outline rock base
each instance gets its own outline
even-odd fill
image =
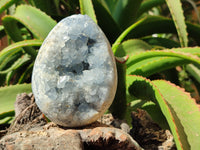
[[[34,101],[33,95],[28,95],[24,93],[17,97],[15,107],[17,110],[17,115],[15,119],[7,131],[7,134],[0,139],[0,150],[22,150],[20,149],[29,150],[35,149],[52,150],[54,149],[59,150],[95,150],[93,149],[104,150],[140,150],[142,149],[132,137],[125,131],[129,131],[129,128],[127,124],[123,122],[117,122],[120,129],[116,128],[111,125],[114,120],[111,114],[103,115],[99,120],[92,124],[82,127],[76,128],[72,128],[62,127],[57,125],[52,122],[48,123],[43,115],[38,108]],[[23,103],[29,104],[27,105]]]

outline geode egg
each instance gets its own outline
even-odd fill
[[[35,62],[32,77],[32,89],[35,97],[36,103],[42,112],[53,122],[62,126],[73,127],[81,126],[89,124],[95,121],[108,109],[112,102],[116,91],[117,81],[116,65],[112,51],[109,43],[103,32],[101,30],[91,18],[86,15],[73,15],[60,21],[52,30],[42,44]]]

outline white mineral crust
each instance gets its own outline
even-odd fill
[[[92,19],[85,15],[72,15],[72,16],[65,18],[56,25],[49,34],[43,43],[40,49],[34,65],[32,80],[32,89],[35,96],[36,102],[41,111],[52,121],[62,126],[73,127],[82,126],[94,122],[108,109],[112,102],[116,91],[117,79],[116,66],[109,42],[101,30]]]

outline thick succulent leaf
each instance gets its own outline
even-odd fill
[[[166,38],[154,37],[145,37],[141,39],[143,40],[149,44],[153,46],[155,46],[155,48],[159,46],[166,48],[176,48],[180,47],[180,44],[172,40]]]
[[[138,11],[137,16],[139,17],[141,15],[154,7],[158,6],[166,2],[164,1],[166,0],[146,0],[144,1],[143,1]]]
[[[183,65],[191,63],[197,63],[193,61],[195,60],[199,61],[199,59],[196,55],[200,56],[200,49],[198,48],[176,48],[178,49],[173,49],[173,51],[170,50],[166,51],[149,51],[142,53],[140,53],[136,54],[128,59],[127,64],[127,74],[141,75],[147,77],[153,74],[181,65]],[[160,56],[155,53],[159,52],[158,53],[160,52],[164,54],[162,57],[160,54]],[[174,52],[178,54],[176,55],[177,54],[169,56],[171,55],[168,53],[174,53]],[[164,53],[166,52],[169,54],[165,55]],[[151,57],[146,57],[147,55]],[[195,55],[190,55],[193,54]]]
[[[132,65],[128,68],[127,69],[127,74],[138,75],[144,76],[145,77],[149,77],[149,76],[154,74],[157,73],[173,68],[177,66],[188,64],[190,63],[190,61],[178,58],[166,57],[162,57],[164,58],[152,58],[141,61],[139,63]]]
[[[149,80],[142,77],[136,76],[129,76],[130,79],[128,80],[132,80],[132,84],[129,88],[129,90],[130,94],[134,95],[134,96],[143,100],[150,100],[155,102],[160,108],[168,123],[174,138],[175,142],[176,142],[176,146],[178,150],[187,150],[191,148],[187,139],[187,136],[179,119],[183,119],[182,118],[178,118],[176,113],[174,111],[168,104],[168,102],[157,87]],[[174,96],[181,95],[177,94],[177,91],[179,92],[179,90],[175,89],[176,91],[171,91],[171,89],[167,90],[166,89],[166,93],[168,93],[169,97],[171,94],[172,98]],[[178,97],[181,99],[179,100],[186,101],[180,97]],[[183,105],[183,103],[180,103],[178,107],[181,105]]]
[[[9,8],[10,6],[19,1],[20,0],[1,0],[0,3],[0,14],[5,10]]]
[[[59,5],[60,0],[31,0],[31,1],[29,0],[30,3],[37,8],[38,8],[49,15],[55,15],[55,13],[59,13],[58,5]]]
[[[7,124],[10,124],[14,118],[15,114],[14,110],[11,111],[2,113],[1,115],[0,113],[0,124],[5,124],[3,125]]]
[[[15,41],[15,42],[24,40],[21,34],[21,32],[19,28],[18,29],[17,20],[12,16],[6,16],[2,18],[2,21],[6,32],[13,41]]]
[[[160,108],[158,105],[155,105],[157,104],[151,101],[146,101],[141,107],[141,109],[145,110],[151,117],[153,121],[157,123],[162,129],[170,129],[167,121]]]
[[[0,71],[5,70],[11,67],[15,61],[21,57],[23,53],[22,49],[21,49],[22,47],[33,46],[40,46],[42,43],[42,41],[38,40],[26,40],[28,41],[23,41],[15,43],[11,45],[10,45],[4,49],[0,52]],[[3,76],[1,74],[0,83],[3,84],[6,80],[8,85],[12,76],[13,77],[15,71],[11,71],[11,72],[7,74],[7,79]],[[36,55],[36,54],[35,50],[29,53],[27,53],[33,55],[33,59]]]
[[[30,56],[26,54],[27,55],[25,55],[14,62],[12,66],[9,68],[5,70],[0,71],[0,74],[6,74],[11,71],[16,70],[21,67],[30,62],[31,60]]]
[[[176,27],[178,34],[181,46],[183,47],[187,47],[188,45],[188,39],[186,27],[184,15],[182,8],[182,6],[180,5],[182,5],[180,0],[166,0],[168,6],[170,11]]]
[[[31,77],[32,68],[28,67],[32,64],[30,63],[35,63],[33,62],[28,58],[24,58],[18,61],[20,62],[18,63],[14,66],[12,70],[6,74],[6,79],[5,81],[6,85],[12,85],[10,84],[15,85],[13,84],[23,83],[27,81],[29,84]]]
[[[162,129],[169,129],[169,126],[166,119],[161,110],[160,107],[153,102],[151,101],[147,101],[139,99],[135,100],[133,100],[130,104],[130,106],[126,109],[130,112],[127,112],[126,118],[128,118],[130,120],[127,115],[131,116],[130,115],[130,113],[133,111],[137,111],[137,109],[141,109],[146,111],[151,117],[153,121],[159,125]]]
[[[160,50],[159,52],[159,50],[143,52],[133,56],[129,58],[129,60],[127,62],[127,67],[131,66],[132,65],[136,64],[136,63],[149,58],[158,57],[175,57],[184,59],[190,61],[192,63],[194,63],[200,65],[200,58],[195,55],[192,55],[192,51],[191,53],[182,51],[178,51],[179,49],[177,51],[169,50]],[[199,55],[199,51],[195,53]],[[194,48],[193,50],[195,50]]]
[[[146,21],[146,18],[144,18],[140,20],[135,23],[126,29],[126,30],[122,32],[120,36],[118,37],[112,46],[113,53],[115,54],[118,48],[121,43],[129,33],[133,30],[135,29],[133,28],[135,28],[141,24]]]
[[[151,35],[157,33],[176,33],[176,29],[174,24],[172,20],[164,17],[156,16],[146,16],[135,23],[126,29],[117,39],[112,46],[112,49],[114,53],[115,54],[118,47],[123,40],[131,38],[137,38],[146,36]],[[189,35],[193,38],[200,44],[200,25],[196,25],[188,23],[187,23]]]
[[[24,83],[26,79],[30,77],[32,73],[34,62],[30,64],[20,77],[18,83],[19,84],[20,84]]]
[[[24,65],[26,66],[21,65],[23,66],[21,66],[15,70],[13,70],[14,72],[14,76],[11,76],[11,81],[10,79],[9,84],[6,85],[11,85],[12,84],[13,85],[18,84],[19,81],[22,75],[23,73],[24,75],[24,73],[27,69],[27,67],[32,63],[30,62]],[[31,79],[31,75],[30,75],[26,77],[27,81],[27,83],[30,83]],[[26,81],[25,82],[26,84]]]
[[[2,120],[2,116],[6,117],[4,113],[9,112],[14,110],[14,103],[16,99],[17,94],[23,93],[24,92],[28,93],[32,92],[31,88],[31,84],[18,84],[20,85],[15,85],[3,87],[0,88],[0,98],[1,96],[0,102],[1,106],[2,106],[4,107],[0,107],[0,117]]]
[[[128,36],[128,38],[136,38],[145,36],[150,35],[156,33],[176,33],[176,29],[172,20],[171,19],[159,16],[147,16],[145,17],[144,17],[142,22],[139,24],[138,24],[133,28],[129,32],[126,36]]]
[[[190,148],[183,147],[183,149],[188,149],[195,150],[199,148],[200,146],[200,105],[197,105],[194,99],[192,98],[191,98],[190,94],[185,92],[184,90],[177,86],[173,84],[166,81],[158,80],[157,81],[153,81],[153,84],[158,88],[160,92],[163,96],[167,103],[174,117],[176,123],[180,129],[182,128],[184,133],[187,137],[186,141],[187,140],[190,146]],[[182,137],[183,136],[179,137],[182,138]]]
[[[92,17],[93,21],[95,21],[97,23],[96,17],[92,2],[91,0],[79,0],[80,6],[81,15],[82,14],[87,14],[91,19]]]
[[[0,69],[2,64],[3,65],[5,64],[3,63],[8,63],[7,59],[8,60],[9,60],[11,56],[12,56],[21,51],[23,50],[21,49],[22,47],[33,46],[39,46],[43,43],[42,42],[41,40],[25,40],[27,41],[23,41],[15,43],[11,45],[10,45],[4,49],[0,52]],[[29,54],[34,57],[35,57],[37,53],[36,53],[35,49],[34,51],[26,51],[28,55]]]
[[[188,64],[187,66],[186,64],[186,70],[199,84],[200,82],[200,68],[199,67],[192,64]]]
[[[16,10],[15,14],[12,16],[7,16],[3,17],[2,21],[6,31],[12,39],[12,40],[16,41],[20,41],[23,40],[21,33],[18,27],[17,23],[21,23],[22,24],[31,31],[31,32],[35,37],[39,39],[44,40],[53,27],[56,25],[56,21],[55,21],[43,12],[38,9],[28,5],[21,5],[17,7]]]
[[[12,70],[14,71],[10,71],[7,75],[6,73],[6,81],[5,79],[6,82],[5,83],[7,86],[10,85],[11,80],[14,75],[15,75],[16,71],[17,70]]]
[[[117,0],[100,0],[101,4],[107,9],[109,13],[113,16],[114,11],[117,3],[119,1]]]
[[[9,56],[7,60],[2,63],[1,62],[0,69],[1,70],[5,70],[10,67],[11,67],[13,63],[23,55],[23,53],[24,52],[20,51],[16,53],[15,54],[10,56],[10,58]],[[3,86],[6,80],[6,75],[4,74],[2,75],[1,73],[0,78],[0,86]]]
[[[174,32],[176,31],[174,27],[173,22],[169,19],[163,17],[147,16],[139,20],[133,24],[121,33],[121,34],[117,39],[112,46],[113,53],[115,54],[118,47],[121,43],[123,40],[132,38],[132,39],[141,37],[149,35],[156,33],[165,33]],[[172,26],[169,25],[172,24]],[[166,31],[161,31],[164,30]],[[154,28],[155,27],[157,28]]]
[[[139,38],[143,37],[157,33],[177,33],[173,20],[171,20],[171,19],[159,16],[146,16],[132,25],[128,28],[122,33],[121,34],[115,42],[112,47],[114,53],[116,52],[117,48],[122,41],[126,39],[135,38]],[[189,36],[192,37],[200,46],[200,25],[188,23],[185,24],[187,24]]]
[[[0,125],[1,123],[1,119],[3,119],[7,117],[13,117],[15,114],[16,113],[12,110],[7,112],[1,113],[0,114]]]
[[[54,5],[58,14],[59,12],[60,14],[59,10],[60,5],[59,7],[60,4],[60,1],[62,0],[53,0]],[[54,13],[53,10],[52,13]]]
[[[130,57],[137,53],[142,52],[144,52],[146,50],[150,50],[153,48],[150,45],[143,41],[138,39],[132,39],[130,40],[125,41],[121,44],[120,44],[115,54],[115,56],[119,57],[123,57],[127,55]]]
[[[177,33],[173,20],[171,19],[159,16],[147,16],[137,23],[135,23],[134,27],[128,30],[128,29],[123,32],[120,36],[120,41],[118,41],[118,43],[124,40],[126,36],[126,39],[134,38],[138,38],[150,35],[157,33],[172,33],[176,34]],[[186,23],[189,37],[190,37],[194,38],[196,42],[200,45],[200,25],[188,23]]]
[[[129,104],[127,107],[126,115],[126,119],[130,125],[132,120],[130,114],[133,111],[137,111],[138,108],[147,111],[147,112],[151,117],[153,121],[157,123],[161,127],[164,129],[169,129],[169,126],[166,119],[165,118],[159,106],[154,102],[148,100],[140,99],[136,98],[128,92],[128,90],[130,86],[133,83],[132,76],[126,76],[126,82],[127,94],[126,96],[127,100],[127,104],[128,102]]]
[[[92,0],[94,6],[95,12],[98,22],[98,24],[101,28],[110,42],[112,44],[117,38],[121,32],[121,31],[117,24],[114,20],[111,15],[101,3],[97,0]]]
[[[143,0],[118,0],[114,11],[113,13],[113,17],[114,19],[117,23],[122,29],[125,29],[133,23],[137,15],[137,12],[142,1]]]
[[[22,50],[18,48],[16,48],[16,49],[8,51],[5,50],[5,49],[1,51],[0,56],[0,66],[1,70],[8,64],[11,59],[12,61],[12,57],[15,55],[18,55]]]

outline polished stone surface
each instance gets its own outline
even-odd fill
[[[63,126],[74,127],[89,124],[95,121],[108,109],[112,102],[116,91],[117,79],[116,67],[114,57],[111,50],[110,44],[104,34],[92,19],[85,15],[73,15],[60,21],[51,31],[43,43],[40,49],[34,65],[32,80],[32,89],[35,96],[37,105],[46,116],[52,121]]]

